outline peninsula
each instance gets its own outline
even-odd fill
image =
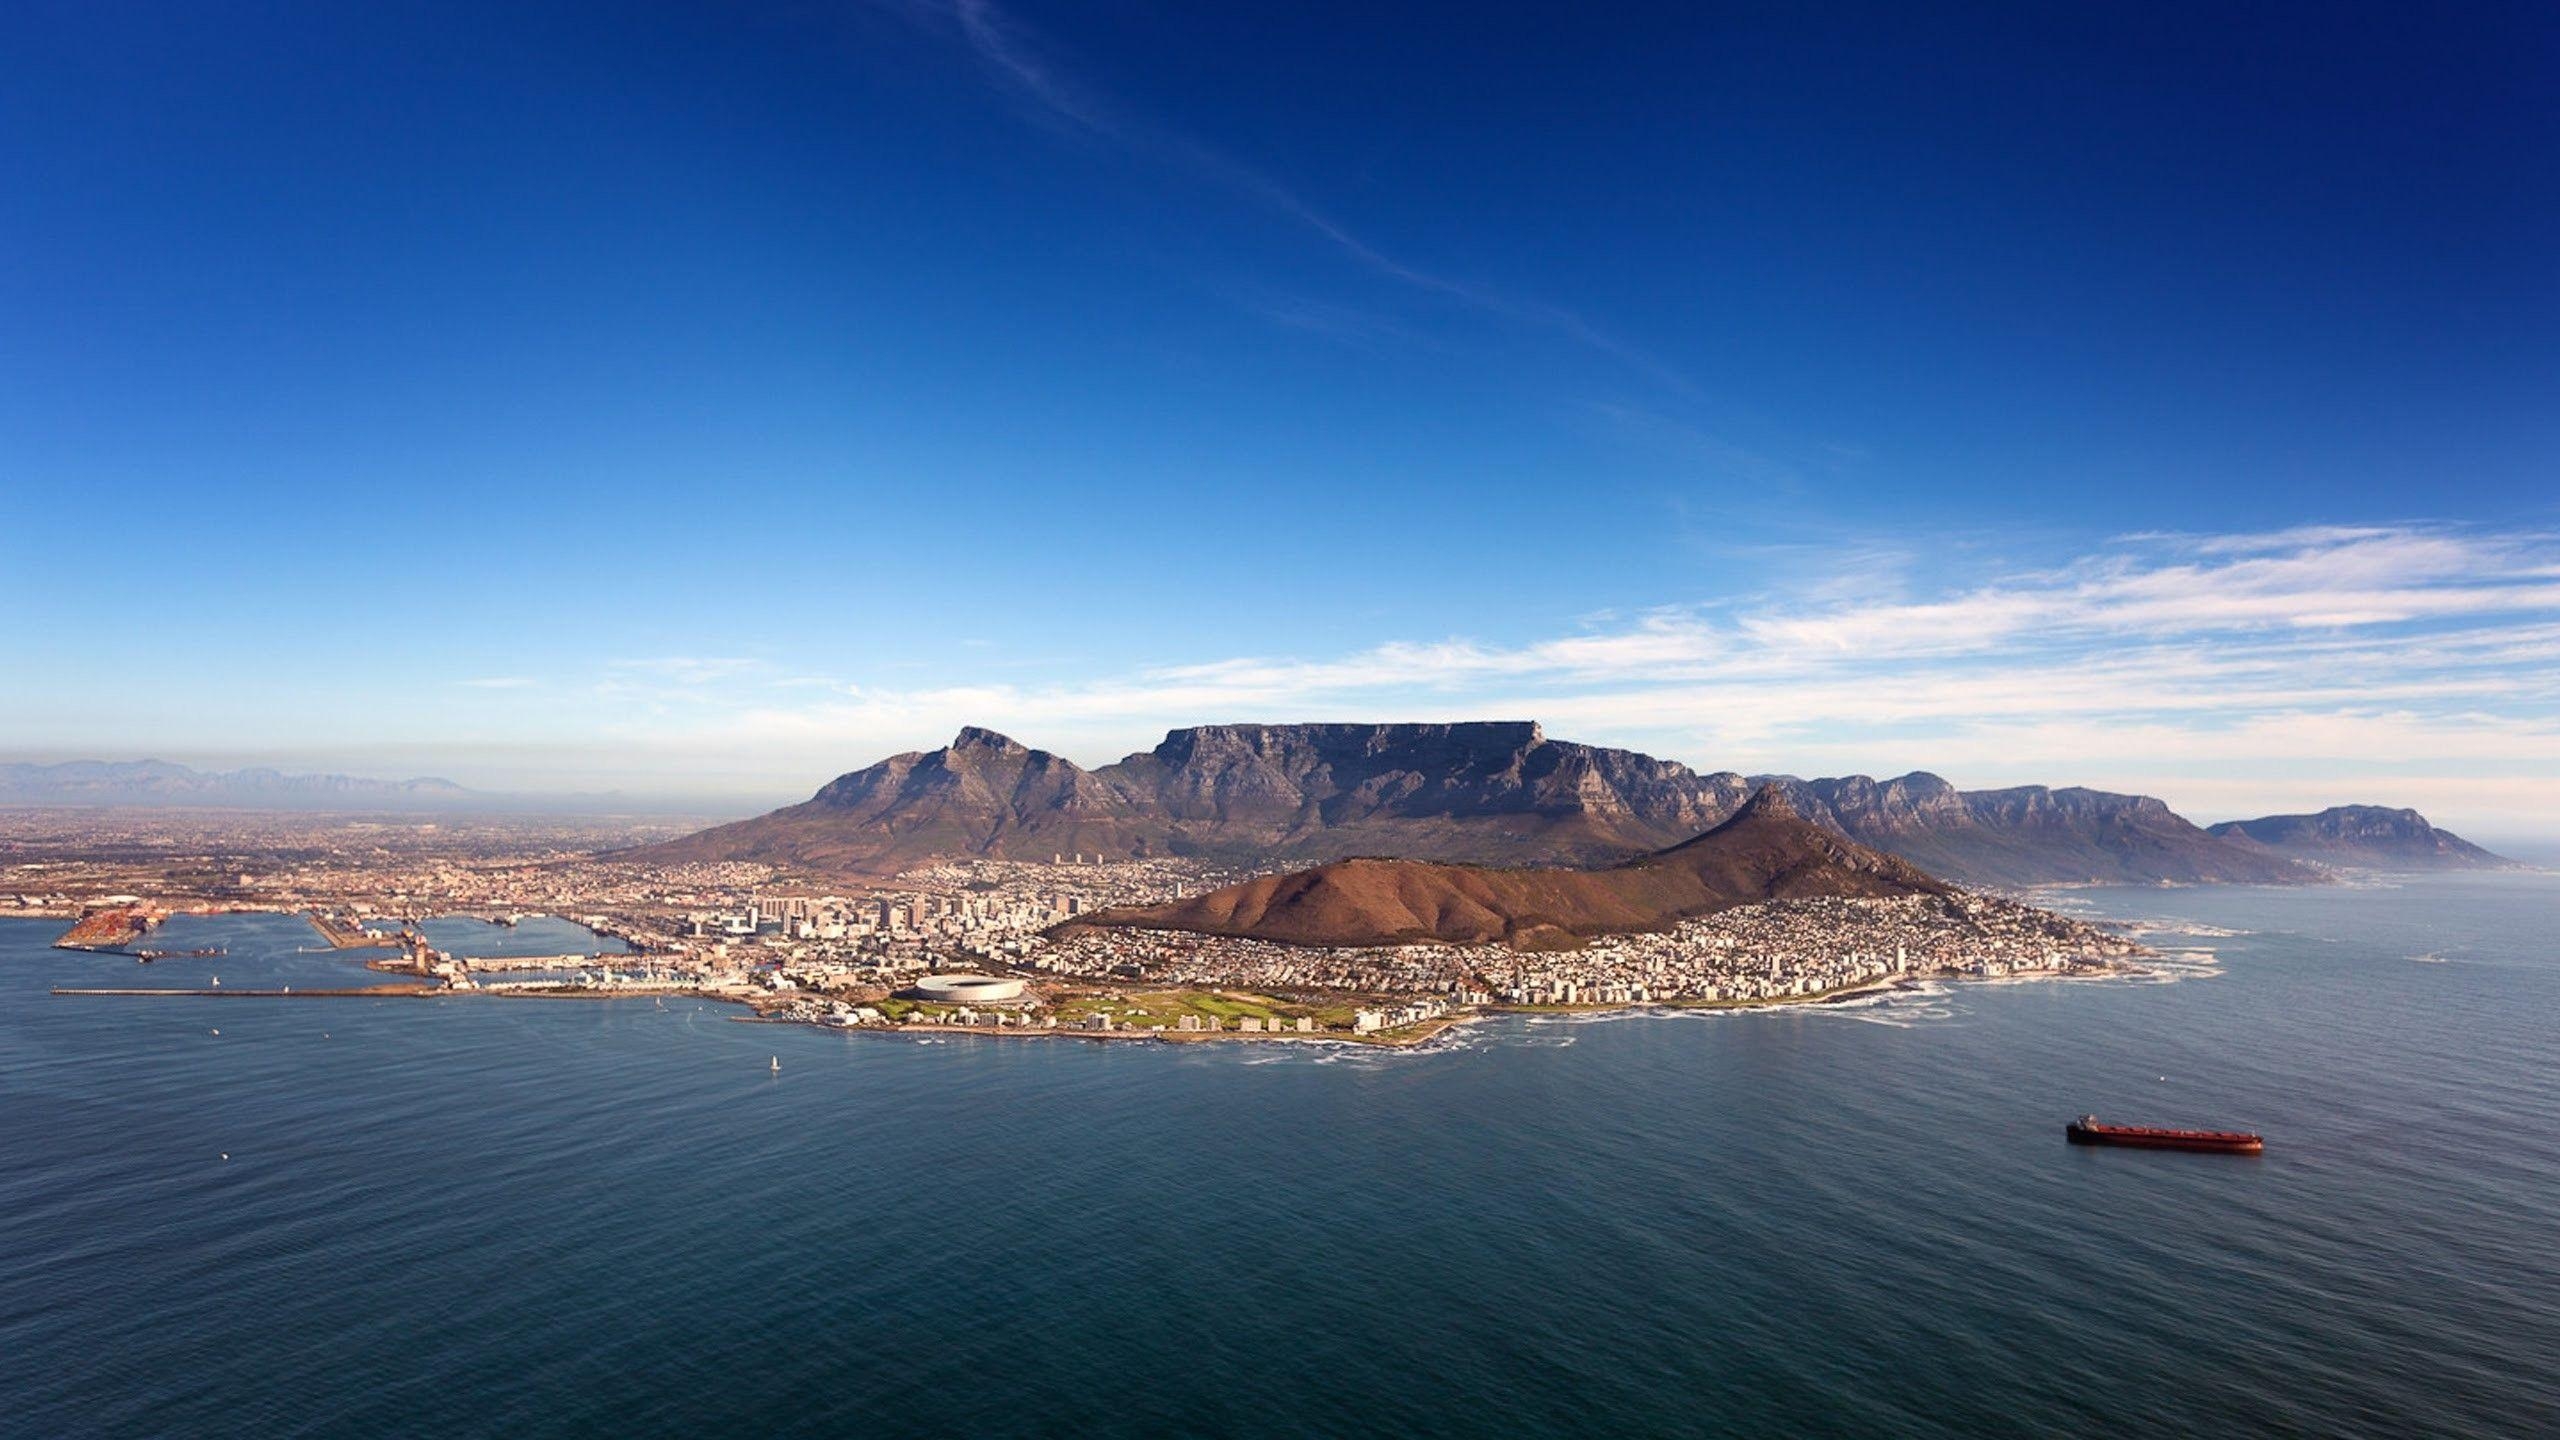
[[[1566,741],[1520,723],[1204,725],[1096,771],[973,726],[940,750],[899,755],[832,780],[804,804],[709,829],[606,818],[296,813],[206,807],[0,809],[1,907],[66,920],[62,945],[153,962],[160,987],[80,986],[88,992],[272,994],[240,957],[225,991],[211,977],[221,935],[140,944],[176,918],[258,910],[302,913],[349,967],[386,972],[366,994],[561,998],[691,995],[748,1005],[759,1016],[880,1032],[1411,1043],[1471,1016],[1516,1006],[1779,1004],[1828,999],[1927,978],[2105,974],[2148,953],[2127,937],[1983,888],[2105,880],[2305,882],[2357,866],[2497,866],[2505,862],[2407,812],[2356,806],[2199,828],[2150,798],[2074,788],[1961,791],[1934,776],[1757,779]],[[594,932],[551,955],[511,956],[428,935],[435,917],[567,916]],[[48,786],[151,784],[192,795],[208,782],[158,766],[47,769]],[[328,979],[291,988],[292,998],[322,998],[350,988]],[[332,777],[293,789],[360,792]],[[221,786],[275,783],[248,771]]]
[[[1813,824],[1772,784],[1718,825],[1682,844],[1614,866],[1501,868],[1360,859],[1279,875],[1188,859],[947,860],[850,886],[751,863],[652,862],[647,847],[601,843],[591,832],[299,823],[261,839],[200,814],[147,822],[157,838],[94,835],[86,858],[33,861],[15,872],[60,888],[15,893],[17,912],[66,916],[68,943],[131,956],[144,931],[183,923],[185,944],[225,938],[223,914],[263,910],[304,914],[318,954],[344,954],[347,982],[302,969],[298,986],[270,985],[249,955],[189,966],[221,947],[156,951],[155,987],[78,983],[63,994],[251,998],[702,998],[745,1004],[759,1017],[879,1033],[1415,1043],[1467,1018],[1519,1006],[1784,1004],[1829,999],[1932,977],[2099,974],[2145,953],[2128,938],[2006,899],[1966,892]],[[594,933],[528,954],[479,947],[438,920],[469,916],[511,926],[540,913],[567,917]]]

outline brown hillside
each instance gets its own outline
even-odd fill
[[[1365,946],[1434,941],[1464,944],[1501,942],[1527,949],[1577,944],[1599,934],[1661,931],[1687,918],[1765,900],[1840,896],[1877,898],[1949,889],[1905,862],[1841,839],[1798,816],[1778,789],[1764,786],[1732,819],[1687,842],[1615,867],[1595,870],[1499,869],[1396,860],[1354,859],[1255,880],[1170,904],[1099,911],[1084,924],[1178,930],[1314,946]]]

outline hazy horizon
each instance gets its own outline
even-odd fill
[[[409,770],[307,761],[290,754],[161,754],[122,756],[0,751],[0,764],[133,763],[156,761],[184,765],[207,774],[264,768],[288,775],[330,775],[386,783],[437,781],[459,785],[468,796],[507,802],[526,813],[541,814],[544,801],[559,802],[562,814],[612,811],[713,821],[743,817],[805,800],[830,780],[898,754],[931,751],[951,742],[953,734],[865,757],[813,775],[796,787],[687,788],[631,784],[582,787],[541,783],[542,773],[531,784],[477,783],[459,777],[476,772],[431,764]],[[2337,805],[2377,804],[2420,810],[2431,822],[2481,844],[2494,840],[2514,851],[2509,858],[2560,861],[2560,831],[2503,825],[2495,813],[2472,815],[2413,802],[2346,795],[2265,806],[2218,810],[2159,794],[2175,811],[2199,825],[2321,810]],[[1937,775],[1965,790],[1995,789],[2010,784],[2037,784],[2147,794],[2156,792],[2069,778],[1979,783],[1927,764],[1888,770],[1852,766],[1833,771],[1770,766],[1741,773],[1817,779],[1857,773],[1884,780],[1918,771]],[[1114,752],[1070,753],[1045,744],[1036,736],[1000,732],[1031,748],[1048,750],[1091,770],[1154,747],[1162,735]],[[1201,724],[1312,723],[1447,723],[1428,716],[1381,720],[1323,715],[1300,722],[1206,721]],[[1659,755],[1704,774],[1737,769],[1675,755]],[[1549,739],[1598,744],[1548,727]],[[1535,722],[1534,715],[1480,718]],[[469,811],[468,798],[453,802],[456,809]],[[0,798],[0,807],[19,803]]]

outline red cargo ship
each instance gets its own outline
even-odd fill
[[[2227,1153],[2258,1154],[2264,1150],[2263,1138],[2254,1133],[2111,1125],[2102,1124],[2093,1116],[2085,1115],[2067,1125],[2067,1139],[2073,1144],[2106,1145]]]

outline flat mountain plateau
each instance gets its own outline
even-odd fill
[[[1963,792],[1935,774],[1814,779],[1707,772],[1631,751],[1549,739],[1535,722],[1474,723],[1223,725],[1174,730],[1156,747],[1094,770],[974,726],[937,751],[903,753],[839,777],[799,804],[628,854],[652,862],[757,861],[815,874],[884,875],[943,859],[1188,856],[1229,863],[1316,863],[1367,855],[1489,866],[1606,866],[1676,846],[1734,816],[1761,786],[1774,786],[1803,821],[1961,884],[2018,886],[2081,883],[2318,883],[2339,867],[2470,866],[2503,862],[2407,813],[2358,808],[2201,828],[2154,798],[2073,787],[2025,786]]]

